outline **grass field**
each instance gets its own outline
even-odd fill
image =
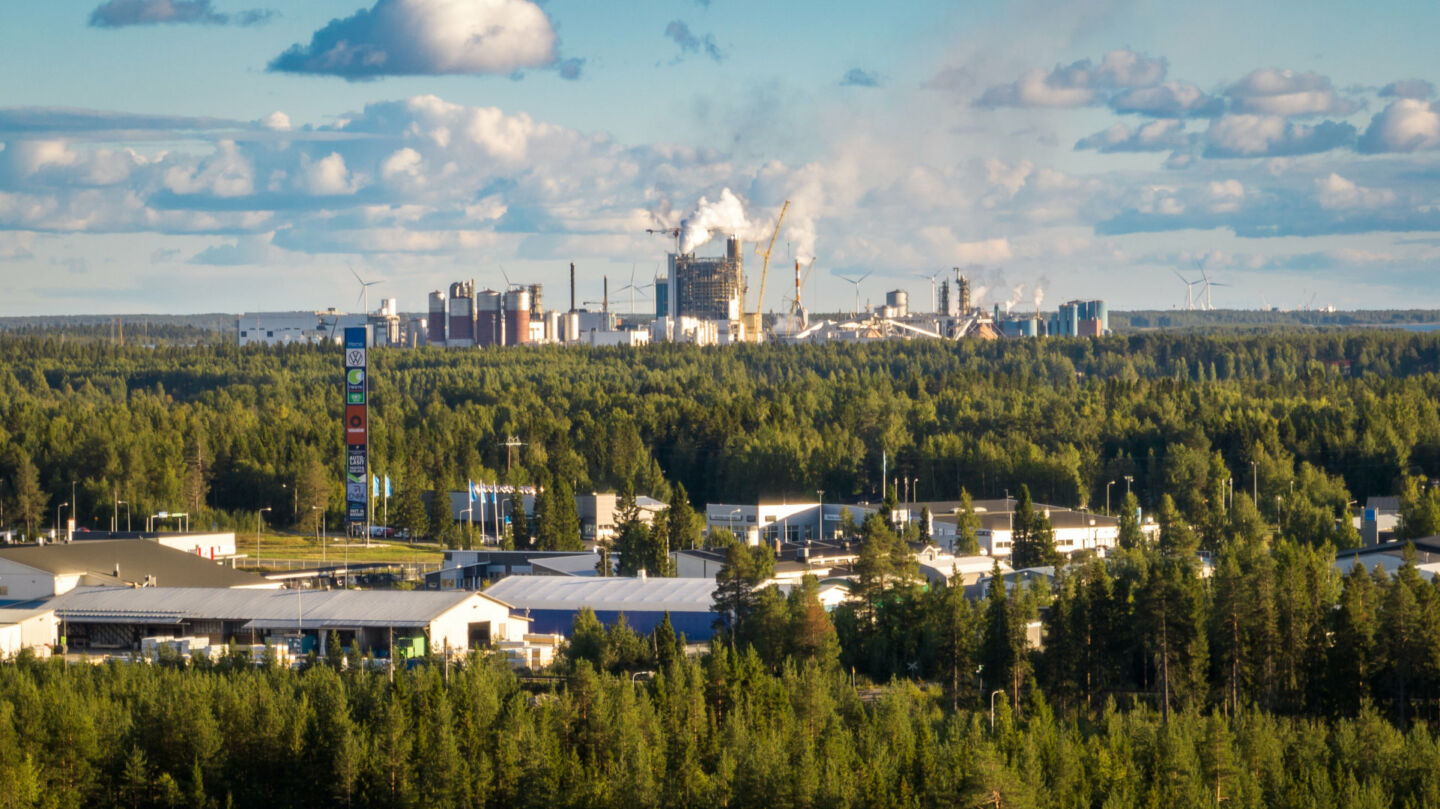
[[[264,534],[259,537],[257,550],[256,534],[237,534],[237,551],[249,560],[259,559],[263,563],[268,560],[324,561],[337,562],[348,557],[349,562],[398,562],[436,564],[442,561],[443,555],[439,546],[432,543],[420,543],[412,546],[409,542],[381,539],[371,539],[368,547],[363,539],[329,537],[323,544],[312,537],[304,537],[286,534]]]

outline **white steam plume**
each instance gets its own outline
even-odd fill
[[[1036,312],[1038,313],[1042,304],[1044,297],[1050,283],[1048,278],[1042,276],[1035,284],[1033,292],[1033,300]]]
[[[745,215],[743,203],[729,188],[724,188],[718,200],[712,203],[702,195],[694,211],[682,221],[680,250],[682,254],[692,253],[696,248],[711,240],[713,230],[733,234],[746,234],[751,226]]]
[[[1006,301],[1004,305],[1005,314],[1009,314],[1013,307],[1021,301],[1023,297],[1026,284],[1022,283],[1017,285],[1012,289],[1010,297]]]

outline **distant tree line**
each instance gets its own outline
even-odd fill
[[[881,500],[897,477],[913,481],[912,498],[1000,497],[1026,483],[1036,502],[1101,510],[1131,488],[1148,514],[1166,493],[1212,548],[1223,516],[1248,492],[1257,515],[1303,543],[1354,545],[1349,506],[1368,495],[1429,491],[1440,476],[1440,337],[1380,330],[1240,336],[1150,334],[1089,340],[732,347],[654,346],[637,349],[403,350],[371,352],[372,465],[393,482],[389,521],[416,534],[468,541],[448,513],[448,493],[475,481],[539,485],[547,491],[631,490],[670,502],[681,484],[690,505],[778,496]],[[161,510],[189,512],[193,525],[255,528],[259,517],[311,533],[342,518],[339,354],[333,347],[142,347],[3,336],[0,376],[0,522],[31,534],[74,511],[81,527],[102,528],[132,512],[132,525]],[[543,508],[516,543],[555,541]],[[884,455],[893,480],[879,480]]]

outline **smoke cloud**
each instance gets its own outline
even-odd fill
[[[1039,311],[1050,282],[1047,277],[1043,276],[1036,281],[1033,292],[1033,301],[1037,314]]]
[[[681,254],[687,254],[710,241],[714,231],[739,235],[746,234],[751,228],[740,199],[727,187],[723,189],[719,198],[713,203],[702,196],[693,212],[681,222]]]
[[[1010,313],[1013,307],[1019,303],[1023,299],[1025,287],[1025,283],[1020,283],[1013,288],[1010,297],[1004,302],[1004,310],[1006,314]]]

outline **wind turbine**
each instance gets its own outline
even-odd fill
[[[936,279],[944,270],[939,270],[928,275],[921,273],[916,273],[915,277],[929,280],[932,294],[932,300],[931,311],[934,312],[938,309],[938,301],[936,293],[937,285]]]
[[[630,277],[630,283],[616,291],[622,291],[629,289],[631,293],[630,298],[630,314],[635,315],[635,297],[637,290],[643,290],[654,286],[654,283],[646,284],[637,286],[635,282],[635,274],[636,266],[632,262],[632,271]]]
[[[836,276],[854,285],[855,291],[855,300],[854,309],[851,316],[858,316],[859,284],[869,277],[873,273],[867,273],[856,279],[852,279],[845,276]]]
[[[1215,282],[1210,280],[1202,267],[1200,271],[1204,282],[1205,308],[1208,312],[1214,309],[1211,299],[1211,288],[1215,286],[1229,286],[1231,285],[1219,282]]]
[[[371,313],[368,307],[368,287],[380,284],[380,281],[370,282],[365,281],[352,267],[349,270],[361,286],[361,294],[357,297],[357,301],[363,301],[363,314],[367,316]]]
[[[1187,297],[1186,310],[1190,311],[1194,309],[1194,297],[1193,293],[1195,285],[1202,283],[1201,281],[1192,281],[1187,279],[1176,270],[1171,270],[1182,282],[1186,284],[1187,290]]]

